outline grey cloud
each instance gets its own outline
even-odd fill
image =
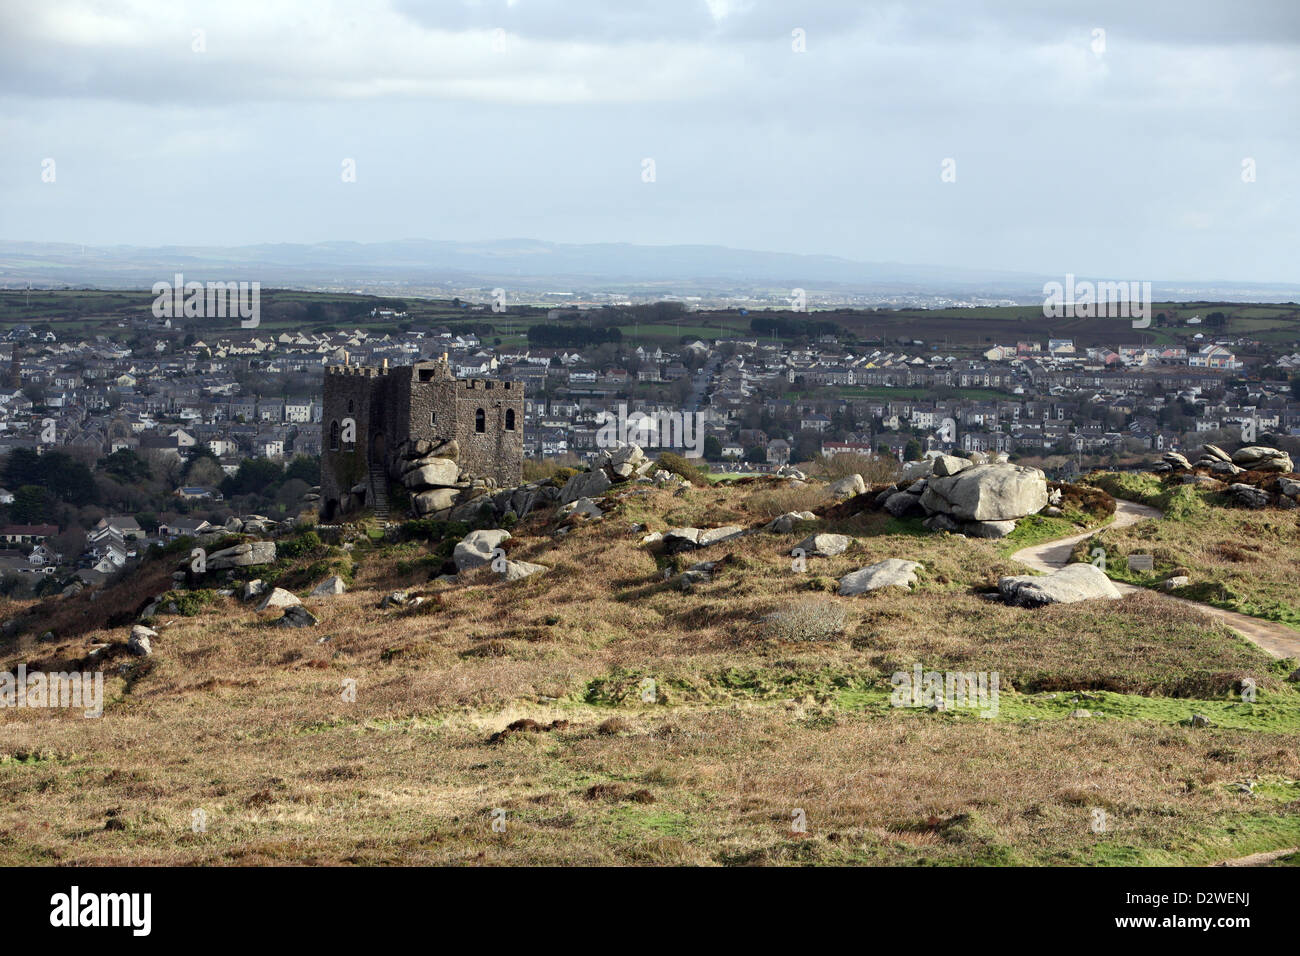
[[[716,19],[705,3],[592,2],[348,5],[336,20],[303,3],[158,7],[148,18],[124,19],[117,5],[44,3],[37,13],[0,7],[0,238],[144,244],[531,237],[566,242],[695,242],[878,261],[934,263],[1052,273],[1296,281],[1300,57],[1293,4],[941,2],[933,3],[737,3]],[[501,56],[486,47],[497,24],[518,44]],[[358,183],[342,185],[338,167],[345,156],[358,162]],[[204,22],[208,52],[192,54],[189,30]],[[1238,172],[1245,156],[1258,161],[1258,182],[1244,185]],[[796,24],[807,31],[808,53],[793,53],[789,33]],[[42,184],[39,163],[56,157],[59,182]],[[940,183],[939,163],[956,158],[958,182]],[[639,164],[648,156],[657,162],[657,182],[642,183]],[[1108,32],[1103,56],[1087,45],[1096,25]]]

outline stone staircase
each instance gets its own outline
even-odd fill
[[[384,465],[372,458],[369,463],[368,481],[371,492],[373,514],[376,518],[385,519],[389,518],[389,505],[387,493],[387,474]]]

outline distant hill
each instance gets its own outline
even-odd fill
[[[77,244],[0,241],[0,286],[86,285],[115,288],[144,288],[179,271],[195,281],[249,279],[268,285],[376,291],[434,285],[480,286],[507,285],[513,289],[543,291],[624,291],[651,294],[658,288],[678,294],[777,293],[800,287],[851,296],[996,297],[1028,303],[1041,299],[1043,282],[1062,277],[917,264],[860,262],[833,256],[797,255],[704,245],[566,244],[524,238],[467,242],[407,239],[370,243],[335,241],[312,244],[261,244],[242,246],[82,246]],[[1198,283],[1152,283],[1156,297],[1259,301],[1300,299],[1300,284],[1209,282]]]

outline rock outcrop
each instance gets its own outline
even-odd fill
[[[794,550],[802,550],[807,557],[827,557],[834,556],[844,553],[851,544],[851,539],[847,535],[824,533],[811,535],[796,545]]]
[[[411,498],[412,506],[417,515],[425,516],[451,509],[455,505],[460,494],[460,490],[455,488],[434,488],[415,493]]]
[[[261,612],[269,609],[286,608],[301,605],[300,599],[292,593],[284,589],[277,587],[270,591],[257,607],[256,611]]]
[[[972,462],[968,459],[950,455],[941,455],[933,459],[932,474],[939,477],[950,477],[972,466]]]
[[[1044,474],[1039,469],[1009,464],[972,465],[951,476],[930,478],[920,498],[921,505],[931,513],[942,513],[963,521],[999,521],[1014,520],[1036,513],[1048,504],[1048,493]]]
[[[1001,520],[999,521],[978,521],[968,522],[960,526],[961,532],[970,537],[992,539],[1004,538],[1016,529],[1016,522],[1012,520]]]
[[[428,457],[415,462],[401,474],[401,482],[409,489],[454,488],[460,475],[459,465],[453,460],[445,458]]]
[[[594,499],[601,496],[614,484],[602,468],[591,471],[577,474],[569,478],[560,492],[559,503],[563,505],[582,498]]]
[[[664,533],[662,540],[666,554],[676,554],[710,546],[746,534],[745,529],[735,524],[711,529],[702,529],[684,527],[671,529]]]
[[[620,443],[603,451],[600,458],[589,471],[572,476],[566,483],[560,493],[559,502],[563,505],[581,498],[598,498],[615,485],[635,479],[645,479],[656,466],[655,462],[647,458],[639,445]],[[667,472],[657,472],[656,480],[660,474]]]
[[[918,562],[889,558],[850,573],[839,580],[837,593],[842,596],[853,596],[887,587],[901,587],[909,589],[917,583],[916,571],[924,567]]]
[[[1233,483],[1228,486],[1227,492],[1235,502],[1245,507],[1256,509],[1266,508],[1272,501],[1271,497],[1267,491],[1245,483]]]
[[[471,532],[460,542],[455,545],[453,552],[453,559],[459,572],[483,566],[492,561],[492,552],[511,536],[509,532],[501,529],[481,530]]]
[[[464,471],[460,464],[461,450],[456,439],[435,441],[419,439],[406,442],[389,466],[388,477],[406,487],[409,493],[411,509],[417,517],[444,520],[470,520],[478,517],[485,505],[501,505],[495,508],[498,517],[510,510],[512,502],[499,503],[493,496],[499,491],[496,479],[489,477],[476,477]],[[367,486],[364,482],[352,489],[354,493],[365,494]],[[516,507],[515,512],[519,518],[526,514],[528,508]],[[520,487],[535,492],[540,487],[534,484]]]
[[[831,483],[828,487],[829,492],[838,499],[849,498],[866,492],[866,485],[861,475],[854,473]]]
[[[1164,465],[1170,467],[1155,466],[1157,471],[1168,471],[1172,468],[1205,468],[1215,475],[1233,477],[1244,474],[1248,471],[1287,474],[1294,473],[1294,463],[1289,454],[1283,450],[1267,446],[1254,445],[1244,447],[1231,454],[1214,444],[1204,444],[1199,458],[1193,466],[1175,452],[1164,455]]]
[[[926,513],[922,503],[922,496],[909,490],[895,491],[887,497],[883,504],[883,510],[897,518],[902,518],[921,515]]]
[[[157,631],[145,626],[137,624],[132,627],[127,645],[128,651],[136,656],[152,656],[152,640],[158,637]]]
[[[542,565],[521,561],[513,561],[507,560],[505,569],[502,573],[503,580],[507,582],[513,582],[532,575],[545,572],[550,569]]]
[[[558,517],[583,516],[590,518],[598,518],[603,516],[603,511],[591,498],[583,497],[559,507],[557,513]]]
[[[275,622],[276,626],[299,628],[316,626],[319,622],[318,618],[304,607],[300,605],[287,607],[282,617]]]
[[[1248,470],[1265,471],[1277,471],[1287,473],[1293,472],[1291,457],[1285,452],[1275,448],[1264,446],[1248,446],[1240,449],[1232,454],[1232,462]]]
[[[810,510],[800,512],[788,512],[777,517],[767,524],[763,530],[769,532],[779,534],[789,534],[793,532],[795,524],[801,521],[813,521],[816,517]]]
[[[344,593],[347,589],[344,580],[338,575],[333,575],[316,585],[310,593],[311,597],[333,596]]]
[[[206,564],[208,571],[215,571],[270,564],[275,562],[277,553],[276,543],[272,541],[242,542],[229,548],[222,549],[207,555]],[[185,558],[185,566],[189,565],[191,559]]]
[[[1057,603],[1072,603],[1085,600],[1102,599],[1120,599],[1123,595],[1100,569],[1088,563],[1075,563],[1047,575],[1040,576],[1022,575],[1001,577],[998,584],[998,591],[1011,603],[1028,607]]]

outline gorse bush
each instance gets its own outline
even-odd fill
[[[522,475],[524,482],[541,482],[552,479],[556,480],[562,483],[581,469],[575,467],[578,460],[576,456],[570,453],[557,459],[553,458],[540,460],[526,458],[523,463]]]
[[[400,560],[396,563],[395,568],[399,574],[406,575],[422,570],[432,572],[440,570],[446,559],[439,555],[425,555],[417,558],[406,560]]]
[[[680,455],[669,452],[662,452],[657,461],[658,469],[670,472],[697,485],[707,484],[707,477],[687,459]]]
[[[174,604],[179,614],[186,617],[192,617],[197,615],[206,607],[212,604],[215,599],[215,591],[207,589],[189,591],[171,591],[164,595],[158,603],[159,611],[165,611],[169,605]]]
[[[308,555],[321,547],[322,542],[317,532],[308,530],[303,532],[291,539],[281,542],[278,546],[278,556],[292,560]]]

